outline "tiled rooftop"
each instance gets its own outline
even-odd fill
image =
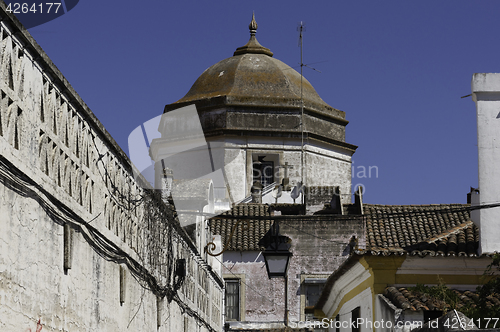
[[[423,256],[476,256],[479,236],[478,229],[470,220],[468,209],[469,205],[463,204],[409,205],[382,205],[364,204],[364,215],[366,230],[366,246],[359,246],[358,254],[389,255],[397,254],[401,255],[405,254]],[[270,228],[273,222],[269,206],[264,204],[255,204],[251,203],[237,205],[217,218],[211,219],[210,226],[213,234],[221,235],[223,244],[229,239],[233,226],[237,224],[238,220],[228,216],[238,216],[247,217],[248,222],[240,221],[228,246],[228,250],[243,251],[258,251],[265,250],[257,244],[264,236]],[[322,215],[308,216],[307,219],[314,223],[314,218],[333,220],[340,218],[361,217],[358,215]],[[301,218],[296,215],[289,218]],[[285,215],[278,218],[286,218]]]
[[[268,231],[273,223],[273,220],[253,219],[248,219],[248,222],[242,220],[236,228],[233,236],[229,245],[228,250],[241,251],[259,251],[266,249],[259,246],[258,243]],[[222,244],[225,245],[230,236],[233,226],[237,224],[238,220],[233,218],[224,220],[223,216],[242,216],[251,217],[255,216],[262,217],[271,216],[269,206],[262,204],[251,204],[241,204],[237,205],[217,218],[210,221],[210,227],[213,234],[221,235]]]
[[[378,205],[364,204],[364,211],[366,220],[367,240],[367,252],[378,255],[399,254],[443,256],[475,256],[478,245],[478,228],[470,221],[468,205],[462,204],[418,205]]]
[[[425,293],[419,292],[415,290],[410,290],[406,288],[387,287],[383,294],[395,307],[405,310],[420,311],[447,311],[451,309],[450,305],[443,301],[435,298]],[[478,297],[476,293],[469,291],[465,291],[461,292],[457,290],[452,291],[457,294],[460,300],[457,306],[457,310],[466,305],[472,305]],[[487,303],[488,306],[496,306],[500,305],[500,294],[494,294],[487,297],[488,302]]]

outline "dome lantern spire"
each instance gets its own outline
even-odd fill
[[[252,18],[252,19],[249,25],[249,28],[251,36],[255,36],[258,26],[256,21],[255,20],[255,15],[253,11]]]
[[[247,44],[241,47],[237,48],[233,55],[235,56],[245,54],[265,54],[272,57],[273,53],[269,49],[262,46],[257,40],[255,36],[258,27],[257,23],[255,19],[255,13],[252,14],[252,19],[249,25],[250,35],[250,39]]]

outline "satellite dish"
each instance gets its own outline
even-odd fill
[[[273,199],[274,197],[276,201],[277,204],[278,197],[279,199],[282,195],[282,186],[280,185],[276,185],[272,192]]]

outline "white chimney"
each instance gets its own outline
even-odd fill
[[[482,205],[500,202],[500,73],[475,73],[473,77],[471,86],[473,99],[476,103],[477,117],[478,155],[479,183],[479,204]],[[474,213],[472,216],[473,220],[479,228],[480,232],[480,253],[487,253],[500,252],[500,207],[495,208],[481,209],[479,213]]]

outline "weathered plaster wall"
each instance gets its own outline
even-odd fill
[[[44,331],[114,331],[131,330],[156,331],[156,308],[152,305],[157,300],[152,293],[142,289],[127,271],[126,301],[120,305],[120,282],[119,265],[105,260],[94,251],[80,233],[73,233],[73,266],[66,274],[63,267],[64,253],[63,227],[54,222],[39,205],[35,198],[24,198],[12,190],[0,184],[0,212],[0,331],[25,331],[29,328],[35,330],[36,323],[40,318]]]
[[[280,183],[284,176],[284,170],[281,166],[287,164],[294,167],[288,171],[291,186],[297,185],[301,180],[301,139],[289,138],[255,137],[246,138],[229,138],[226,143],[225,155],[226,163],[225,169],[226,177],[231,189],[233,200],[237,202],[249,195],[253,182],[252,155],[268,155],[272,157],[265,160],[275,160],[275,181]],[[340,186],[344,203],[351,203],[351,153],[339,148],[313,140],[305,141],[304,175],[307,179],[307,186]]]
[[[302,275],[321,277],[332,274],[348,256],[349,251],[347,245],[354,234],[359,240],[359,245],[363,246],[365,242],[362,218],[338,217],[334,219],[326,217],[315,216],[310,218],[293,217],[280,224],[280,234],[285,235],[292,239],[291,250],[293,254],[288,273],[288,300],[289,320],[295,322],[302,320],[301,313],[301,295],[303,291],[301,284]],[[223,274],[233,273],[246,275],[246,320],[256,322],[283,321],[285,316],[285,293],[284,282],[282,278],[272,279],[268,278],[263,257],[257,252],[253,253],[247,252],[230,252],[224,254],[224,261]]]
[[[145,192],[132,176],[132,167],[127,157],[30,35],[14,17],[5,12],[5,4],[0,2],[0,276],[0,331],[35,331],[38,321],[44,331],[222,331],[222,285],[219,278],[204,262],[181,228],[175,226],[168,235],[172,249],[164,248],[164,240],[158,242],[158,253],[171,253],[173,261],[183,257],[187,262],[187,277],[171,302],[165,299],[158,302],[155,290],[141,276],[150,275],[162,286],[170,276],[147,255],[152,232],[145,227]],[[132,268],[142,274],[131,275]]]

